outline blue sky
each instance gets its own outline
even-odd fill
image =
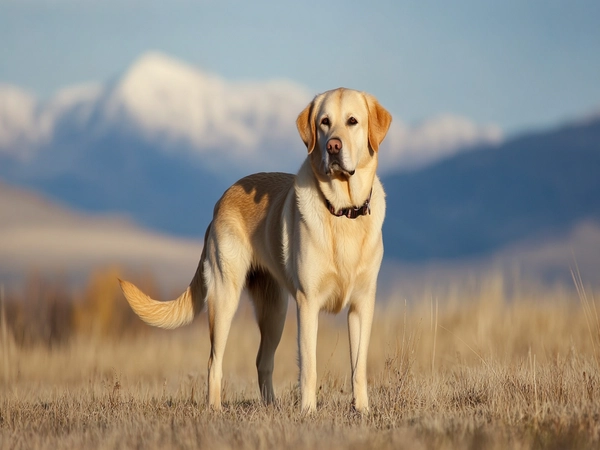
[[[600,1],[515,0],[397,1],[253,1],[243,2],[203,0],[0,0],[0,82],[18,85],[43,98],[68,85],[92,81],[106,81],[116,77],[144,51],[159,50],[231,80],[284,78],[293,80],[315,93],[341,85],[371,92],[398,117],[412,123],[443,113],[461,114],[479,123],[496,123],[508,134],[534,127],[549,127],[600,109]]]

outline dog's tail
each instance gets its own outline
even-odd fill
[[[203,272],[203,264],[204,258],[201,257],[197,270],[188,288],[175,300],[165,302],[154,300],[144,293],[133,284],[129,282],[119,279],[122,290],[127,300],[134,311],[142,320],[151,325],[163,328],[170,329],[176,328],[187,324],[191,322],[197,314],[201,312],[204,306],[206,294],[206,290]]]

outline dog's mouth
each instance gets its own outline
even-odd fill
[[[327,165],[326,175],[330,176],[338,174],[344,175],[348,177],[354,175],[355,171],[354,169],[351,170],[346,168],[337,160],[333,160]]]

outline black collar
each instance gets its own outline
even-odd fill
[[[352,219],[354,219],[360,216],[370,214],[371,212],[370,205],[372,189],[367,199],[363,205],[359,207],[354,207],[337,210],[332,206],[330,202],[326,199],[326,205],[328,209],[331,214],[337,217],[346,217]]]

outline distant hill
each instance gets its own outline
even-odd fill
[[[102,215],[87,215],[55,203],[33,192],[22,190],[0,183],[0,280],[1,284],[21,283],[30,271],[63,276],[71,283],[80,283],[93,269],[117,264],[124,268],[150,271],[168,288],[182,288],[190,281],[200,256],[202,245],[200,241],[180,239],[157,234],[139,227],[126,218]]]
[[[384,177],[383,181],[388,197],[388,210],[384,228],[386,257],[415,262],[428,260],[471,257],[492,254],[509,245],[534,239],[565,237],[575,226],[587,221],[600,221],[600,117],[550,131],[527,134],[490,149],[460,154],[415,172],[391,174]]]

